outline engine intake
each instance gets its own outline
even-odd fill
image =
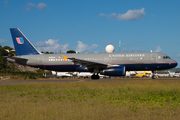
[[[113,76],[125,76],[125,72],[126,74],[125,70],[125,66],[120,66],[116,67],[111,67],[107,68],[100,72],[100,74],[104,75]]]

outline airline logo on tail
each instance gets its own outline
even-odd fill
[[[24,42],[23,38],[19,37],[17,37],[16,40],[18,44],[23,44]]]

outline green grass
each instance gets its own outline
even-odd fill
[[[155,81],[148,80],[144,81],[105,82],[83,82],[61,83],[35,83],[16,85],[12,85],[0,86],[0,119],[5,120],[9,119],[18,120],[25,119],[46,120],[71,120],[71,119],[75,120],[84,119],[82,120],[91,119],[101,120],[134,119],[152,120],[158,119],[162,120],[167,119],[167,120],[171,119],[174,120],[180,118],[180,81]]]

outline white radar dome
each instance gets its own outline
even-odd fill
[[[115,48],[113,45],[107,45],[105,49],[107,53],[111,53],[114,52]]]

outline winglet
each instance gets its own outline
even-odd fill
[[[63,55],[62,56],[64,59],[64,61],[69,58]]]

